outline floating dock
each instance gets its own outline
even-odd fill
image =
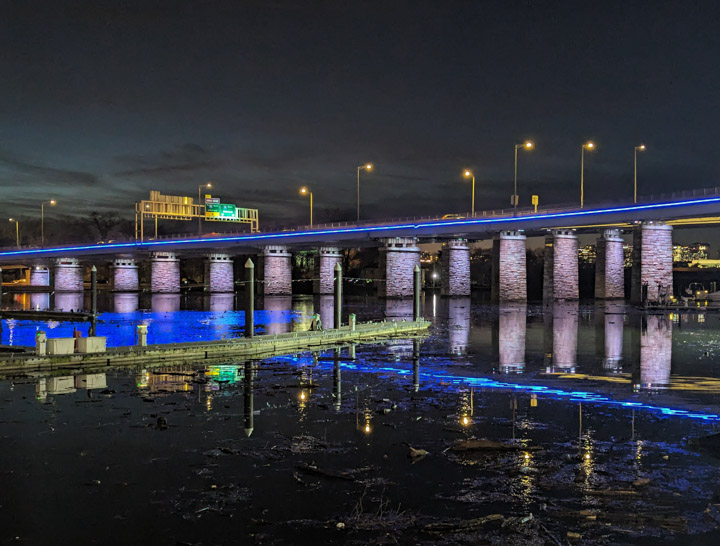
[[[415,321],[388,321],[357,324],[354,329],[349,326],[323,331],[308,331],[269,335],[261,335],[249,338],[235,338],[228,340],[116,347],[97,353],[76,353],[64,355],[39,355],[32,351],[21,353],[0,354],[0,375],[6,375],[65,370],[85,370],[101,368],[163,363],[171,365],[193,362],[232,358],[239,360],[251,360],[315,350],[344,344],[369,342],[400,337],[411,337],[424,334],[431,323],[423,319]]]

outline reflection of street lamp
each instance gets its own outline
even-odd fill
[[[366,163],[368,164],[362,165],[357,167],[357,221],[360,222],[360,170],[364,169],[369,172],[373,169],[373,165],[370,163]]]
[[[309,195],[310,199],[310,228],[312,228],[313,224],[313,195],[311,191],[306,187],[302,187],[300,190],[300,194],[303,195]]]
[[[209,182],[205,184],[203,184],[198,186],[198,205],[201,205],[201,192],[203,188],[212,188],[212,184],[213,183]],[[199,211],[198,212],[198,234],[202,236],[202,227],[201,223],[202,217]]]
[[[465,170],[463,174],[464,178],[472,178],[472,187],[471,210],[471,216],[475,217],[474,216],[475,206],[475,180],[474,173],[469,170]]]
[[[14,222],[16,226],[16,244],[18,248],[20,248],[19,231],[19,223],[16,219],[10,218],[9,220],[10,222]]]
[[[51,201],[45,202],[41,202],[41,246],[44,246],[44,206],[46,203],[52,206],[56,206],[56,201],[53,199],[49,200]]]
[[[645,151],[646,147],[643,143],[639,146],[634,147],[634,203],[637,203],[637,151]]]
[[[513,198],[514,212],[514,216],[516,216],[518,200],[517,189],[517,167],[518,149],[522,148],[528,151],[532,149],[534,145],[531,141],[527,141],[522,144],[515,145],[514,178],[514,189]]]
[[[590,151],[594,149],[596,145],[592,141],[588,141],[588,142],[582,145],[581,152],[581,185],[580,206],[581,210],[584,206],[584,152],[586,149]]]

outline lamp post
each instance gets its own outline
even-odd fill
[[[469,170],[465,170],[463,174],[465,178],[472,178],[472,187],[471,208],[471,216],[474,217],[475,213],[475,180],[474,173]]]
[[[44,206],[46,203],[52,206],[56,206],[56,202],[53,198],[49,201],[45,202],[41,202],[41,246],[45,247],[44,246]]]
[[[198,205],[201,205],[201,192],[203,188],[212,188],[212,182],[207,182],[206,184],[202,184],[198,186]],[[202,235],[202,226],[201,222],[202,218],[198,209],[198,235]]]
[[[591,140],[582,145],[581,152],[581,180],[580,203],[581,210],[584,206],[584,152],[586,149],[590,151],[594,149],[595,145]]]
[[[366,163],[368,164],[362,165],[357,167],[357,221],[360,222],[360,171],[364,169],[369,172],[373,169],[373,165],[370,163]]]
[[[514,212],[514,216],[516,216],[517,212],[518,197],[517,188],[517,171],[518,149],[522,148],[529,151],[533,148],[534,144],[530,141],[527,141],[522,144],[515,145],[514,164],[514,189],[513,198]]]
[[[19,231],[19,223],[17,219],[9,218],[9,222],[14,222],[16,226],[16,244],[18,249],[20,248]]]
[[[310,228],[312,228],[313,224],[313,195],[311,191],[306,187],[302,187],[300,190],[300,194],[303,195],[309,195],[310,201]]]
[[[634,203],[637,203],[637,151],[645,151],[646,147],[643,143],[641,145],[634,147]]]

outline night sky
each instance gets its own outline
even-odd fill
[[[519,192],[524,206],[536,192],[544,204],[579,201],[580,144],[592,138],[598,149],[585,157],[586,203],[632,198],[633,147],[644,143],[649,149],[638,157],[640,194],[720,186],[718,140],[720,88],[718,10],[709,2],[594,2],[330,1],[127,2],[7,1],[0,16],[0,182],[6,215],[39,215],[39,201],[53,197],[60,201],[54,214],[81,214],[115,208],[131,218],[134,203],[153,189],[196,197],[198,184],[211,180],[223,201],[260,209],[260,220],[291,224],[307,220],[308,201],[297,193],[300,185],[309,185],[314,193],[316,222],[355,218],[356,166],[371,160],[376,171],[362,177],[364,218],[440,214],[470,209],[470,185],[460,174],[468,166],[476,172],[477,209],[500,208],[508,203],[512,189],[514,145],[530,137],[537,149],[519,156]]]

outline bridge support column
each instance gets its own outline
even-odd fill
[[[154,252],[151,257],[151,293],[178,293],[180,290],[180,261],[176,257],[175,252]]]
[[[204,282],[206,291],[213,293],[229,293],[234,292],[234,264],[231,256],[227,254],[212,253],[207,255],[205,262],[204,275]]]
[[[139,290],[138,271],[138,267],[133,258],[118,258],[113,261],[111,268],[112,269],[113,287],[114,292],[135,292]]]
[[[55,263],[55,269],[54,290],[57,292],[82,292],[84,288],[82,268],[78,259],[72,258],[58,258]]]
[[[595,290],[595,299],[624,299],[624,262],[623,241],[619,229],[608,229],[603,231],[602,236],[597,240],[596,253]]]
[[[526,246],[526,236],[517,231],[502,231],[497,234],[493,241],[493,261],[491,295],[492,301],[511,302],[509,301],[523,302],[527,300]]]
[[[442,248],[442,273],[441,296],[471,296],[470,259],[469,248],[466,241],[462,239],[453,239],[444,244]]]
[[[292,279],[291,254],[285,245],[271,245],[263,248],[262,261],[262,275],[263,281],[260,285],[260,289],[264,295],[281,295],[286,296],[292,294]]]
[[[31,267],[30,278],[30,286],[50,286],[50,272],[49,268],[43,265],[39,265]]]
[[[577,300],[579,296],[578,241],[574,231],[567,229],[552,230],[552,235],[546,237],[545,246],[543,289],[543,297],[544,301],[571,300]]]
[[[319,247],[315,265],[315,273],[313,283],[313,293],[321,295],[334,294],[334,277],[335,273],[334,269],[336,264],[341,263],[342,256],[340,248],[335,247]]]
[[[673,293],[672,250],[672,226],[668,226],[658,222],[646,222],[637,227],[633,235],[633,257],[631,291],[631,299],[632,303],[655,302],[660,301],[663,296],[670,297]]]
[[[413,296],[413,281],[414,267],[419,264],[420,250],[417,244],[417,239],[412,237],[399,237],[383,239],[384,245],[380,250],[380,262],[385,271],[385,283],[381,283],[379,291],[380,297],[391,298],[408,298]]]

